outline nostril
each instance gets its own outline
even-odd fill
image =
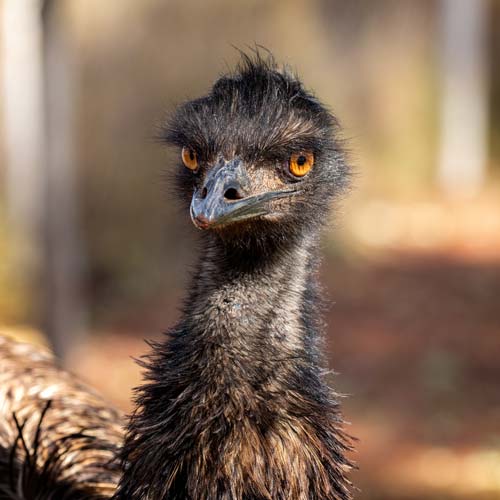
[[[207,195],[208,191],[207,193],[207,189],[208,188],[204,187],[201,192],[200,195],[201,199],[205,199]]]
[[[224,198],[228,200],[237,200],[242,198],[242,197],[238,191],[234,188],[229,188],[224,194]]]

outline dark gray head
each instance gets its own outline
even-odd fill
[[[338,124],[332,114],[304,87],[297,77],[279,69],[272,58],[264,59],[258,54],[254,57],[243,55],[242,60],[234,73],[223,76],[215,83],[209,94],[180,106],[167,125],[165,135],[167,142],[181,148],[178,179],[183,198],[189,200],[191,218],[197,227],[219,236],[220,240],[231,246],[251,249],[289,240],[308,229],[316,227],[325,221],[331,200],[346,184],[348,173],[338,137]]]

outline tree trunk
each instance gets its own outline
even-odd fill
[[[439,171],[439,181],[444,191],[451,195],[474,195],[480,190],[484,182],[488,153],[488,104],[486,28],[487,5],[485,0],[441,0],[441,21],[441,58],[442,80],[441,119],[441,145]]]
[[[84,334],[84,308],[82,284],[83,255],[78,212],[77,175],[74,151],[75,126],[74,107],[73,54],[63,15],[64,2],[44,0],[42,13],[43,31],[45,126],[45,205],[43,226],[44,240],[45,301],[44,312],[44,328],[53,345],[55,352],[64,359],[74,344],[82,342]]]

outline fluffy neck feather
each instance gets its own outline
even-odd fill
[[[153,346],[153,353],[145,364],[149,383],[139,390],[137,400],[138,408],[131,419],[123,456],[126,469],[117,497],[123,499],[204,499],[209,500],[350,499],[344,474],[349,465],[343,454],[347,447],[334,394],[324,384],[316,345],[318,333],[316,296],[313,276],[316,266],[316,236],[307,236],[294,243],[259,258],[232,254],[214,238],[207,245],[193,281],[183,318],[164,343]]]

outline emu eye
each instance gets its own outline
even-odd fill
[[[311,169],[314,163],[314,154],[311,152],[299,152],[291,155],[289,162],[289,169],[292,174],[297,177],[302,177],[306,175]]]
[[[197,169],[198,165],[197,155],[195,151],[192,149],[187,147],[183,147],[182,150],[181,157],[182,155],[182,160],[185,166],[189,169],[193,171]]]

